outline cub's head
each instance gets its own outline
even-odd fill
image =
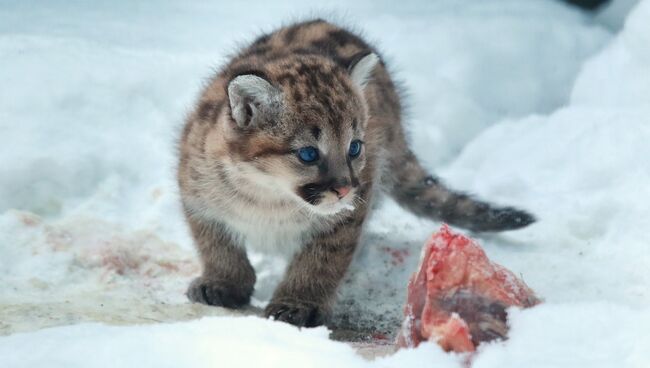
[[[227,83],[227,93],[230,107],[229,114],[224,114],[227,146],[231,163],[229,173],[241,182],[245,181],[255,187],[253,195],[292,199],[320,214],[331,214],[354,207],[361,181],[360,176],[366,161],[364,137],[368,118],[368,113],[363,91],[379,58],[371,53],[361,58],[346,69],[325,58],[305,55],[278,61],[265,67],[262,72],[239,74]]]

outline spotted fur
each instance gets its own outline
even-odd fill
[[[510,208],[499,208],[450,190],[423,169],[408,147],[401,122],[402,108],[396,88],[378,52],[355,34],[320,19],[288,26],[260,37],[241,51],[211,79],[186,122],[181,141],[178,177],[185,213],[201,256],[204,273],[189,286],[188,296],[192,301],[234,308],[248,303],[254,287],[255,274],[246,256],[246,248],[289,254],[293,259],[265,312],[267,316],[301,326],[316,326],[326,321],[334,293],[352,259],[374,193],[381,187],[414,213],[478,231],[496,231],[514,229],[530,224],[534,219],[525,212]],[[320,159],[312,163],[301,162],[296,152],[304,146],[318,147]],[[348,147],[354,139],[363,141],[361,156],[354,158],[348,156]]]

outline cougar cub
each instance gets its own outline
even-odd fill
[[[499,231],[521,228],[535,221],[529,213],[508,207],[497,207],[449,189],[424,170],[408,147],[402,125],[400,98],[380,56],[375,49],[353,33],[321,19],[288,26],[260,37],[240,52],[210,80],[186,123],[181,140],[178,177],[184,210],[202,259],[203,273],[189,285],[187,295],[191,301],[230,308],[236,308],[248,304],[257,278],[245,252],[248,248],[287,253],[293,256],[285,275],[264,312],[266,316],[300,326],[316,326],[324,323],[337,287],[352,260],[373,193],[380,188],[414,213],[476,231]]]

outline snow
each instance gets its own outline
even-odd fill
[[[392,348],[332,341],[326,328],[300,330],[254,316],[268,299],[286,261],[261,254],[251,255],[259,277],[253,307],[237,312],[189,304],[182,292],[200,269],[180,210],[174,176],[175,142],[185,114],[209,73],[241,42],[284,21],[324,13],[359,27],[379,46],[408,91],[409,127],[416,154],[449,184],[495,202],[519,206],[537,214],[539,222],[521,231],[492,235],[476,235],[490,258],[520,275],[546,302],[527,311],[512,310],[510,340],[484,345],[472,360],[473,367],[650,367],[650,251],[650,171],[649,124],[650,107],[650,1],[615,1],[594,18],[558,2],[538,0],[433,1],[396,4],[389,1],[334,2],[323,5],[293,1],[214,4],[165,1],[155,3],[51,1],[45,3],[5,2],[0,9],[0,285],[0,367],[64,366],[333,366],[464,366],[467,357],[447,354],[431,343],[392,354]],[[361,249],[340,291],[332,335],[341,338],[394,333],[399,326],[408,277],[415,269],[423,242],[440,224],[416,218],[385,199],[369,221]],[[368,362],[357,352],[370,356],[390,354]]]
[[[600,302],[584,303],[565,303],[548,304],[525,311],[511,310],[508,317],[513,326],[509,333],[510,338],[507,343],[497,343],[487,346],[478,354],[472,366],[478,368],[506,366],[545,367],[647,367],[649,360],[650,339],[645,331],[650,325],[650,315],[645,311],[636,310],[617,304]]]
[[[352,348],[344,344],[327,342],[327,331],[323,328],[300,331],[287,325],[250,317],[241,318],[223,317],[216,319],[198,320],[181,324],[139,326],[128,328],[88,324],[73,326],[62,329],[49,329],[30,334],[20,334],[9,336],[0,348],[0,356],[6,357],[4,367],[33,367],[42,365],[68,367],[114,367],[118,366],[177,367],[212,366],[237,367],[253,367],[258,366],[281,367],[283,362],[290,362],[296,366],[330,367],[334,364],[355,365],[364,365],[363,358],[357,356]],[[39,341],[58,341],[34,354],[32,345],[34,340]],[[313,355],[323,357],[315,362]]]

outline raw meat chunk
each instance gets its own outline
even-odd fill
[[[501,266],[490,261],[479,245],[471,239],[459,234],[452,233],[447,225],[443,225],[439,232],[433,235],[425,245],[418,271],[412,275],[408,285],[407,303],[404,309],[405,317],[398,339],[398,345],[404,347],[413,347],[425,340],[435,341],[446,351],[466,352],[475,350],[479,343],[500,338],[505,340],[507,332],[507,307],[514,306],[525,308],[533,306],[540,302],[531,289],[510,271]]]

